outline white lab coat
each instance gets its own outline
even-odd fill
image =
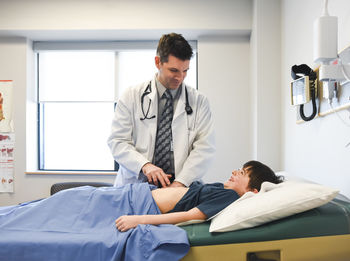
[[[115,186],[139,182],[144,182],[148,179],[140,172],[143,165],[148,162],[152,162],[154,153],[157,128],[158,106],[158,96],[155,82],[155,78],[151,82],[151,93],[144,96],[144,100],[143,105],[145,114],[147,112],[149,103],[151,100],[148,117],[155,115],[157,116],[151,119],[140,120],[144,115],[141,108],[141,98],[150,81],[148,81],[140,85],[132,87],[125,91],[117,103],[110,136],[108,139],[108,144],[111,150],[114,159],[118,162],[120,167],[115,182]],[[206,173],[213,158],[215,150],[214,137],[211,112],[207,98],[191,87],[187,87],[189,103],[193,111],[192,115],[187,115],[185,108],[186,100],[185,95],[184,84],[173,116],[172,127],[174,158],[175,180],[188,186],[195,180],[199,180]]]

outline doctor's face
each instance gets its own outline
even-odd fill
[[[247,170],[242,168],[242,169],[237,170],[233,170],[230,178],[224,183],[224,187],[227,189],[231,189],[237,192],[238,195],[241,196],[245,193],[249,191],[251,191],[255,192],[255,190],[251,190],[249,187],[249,183],[250,179],[249,174]]]
[[[169,54],[168,61],[168,62],[161,63],[159,55],[155,57],[155,62],[156,66],[158,69],[158,80],[168,89],[177,89],[186,77],[189,66],[190,60],[186,60],[184,61],[175,57],[176,56],[170,55]]]

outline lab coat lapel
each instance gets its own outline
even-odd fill
[[[185,84],[182,84],[182,87],[180,96],[177,104],[176,107],[173,118],[173,122],[175,122],[178,117],[182,116],[183,113],[186,113],[185,110],[186,99],[185,94]]]
[[[188,145],[189,147],[188,140],[188,126],[187,115],[185,111],[185,86],[183,83],[182,91],[177,104],[172,123],[173,147],[174,151],[175,165],[175,174],[182,170],[181,169],[185,159],[187,158],[188,152]]]

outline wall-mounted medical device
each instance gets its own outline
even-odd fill
[[[317,112],[316,100],[317,92],[317,74],[309,66],[305,64],[297,65],[292,66],[291,71],[291,75],[293,79],[291,83],[291,101],[292,105],[299,105],[300,117],[305,121],[310,121],[316,116]],[[305,116],[304,109],[304,104],[309,102],[311,100],[312,102],[312,112],[310,116]]]
[[[341,52],[343,56],[338,56],[338,20],[336,16],[330,16],[328,13],[328,0],[324,0],[323,15],[314,21],[314,61],[320,64],[319,73],[319,80],[323,82],[323,97],[331,101],[333,94],[336,89],[338,83],[346,80],[350,81],[349,77],[350,73],[350,47],[346,50]]]
[[[304,104],[310,101],[310,87],[309,78],[308,76],[304,76],[304,77],[297,79],[291,82],[291,101],[292,105],[299,105]]]
[[[317,18],[314,23],[314,62],[320,64],[317,73],[305,64],[299,65],[294,65],[291,69],[291,73],[293,80],[290,85],[291,97],[291,104],[299,107],[299,115],[302,120],[309,121],[313,119],[317,114],[317,108],[316,99],[320,98],[318,105],[320,110],[323,103],[322,98],[327,99],[333,111],[332,103],[335,96],[338,105],[344,106],[344,97],[340,96],[345,94],[345,86],[349,86],[350,80],[350,46],[342,51],[338,53],[338,17],[328,15],[328,0],[324,0],[323,12],[321,17]],[[310,116],[305,116],[304,111],[304,104],[310,105],[310,101],[312,101],[312,112]],[[310,112],[308,105],[305,109]],[[318,86],[322,87],[322,91],[318,89]],[[322,94],[321,98],[318,93]]]

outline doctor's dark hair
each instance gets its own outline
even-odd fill
[[[254,189],[255,187],[259,192],[261,188],[261,184],[266,181],[269,182],[276,184],[283,182],[284,178],[283,176],[277,176],[272,169],[267,166],[264,164],[258,161],[252,161],[254,160],[246,162],[243,166],[243,170],[244,168],[247,172],[250,178],[248,185],[250,189]]]
[[[192,48],[186,40],[181,34],[171,33],[169,34],[165,34],[160,38],[157,49],[157,54],[160,58],[161,63],[168,62],[168,59],[169,55],[172,55],[179,59],[184,61],[186,60],[190,60],[193,54],[193,52]]]

